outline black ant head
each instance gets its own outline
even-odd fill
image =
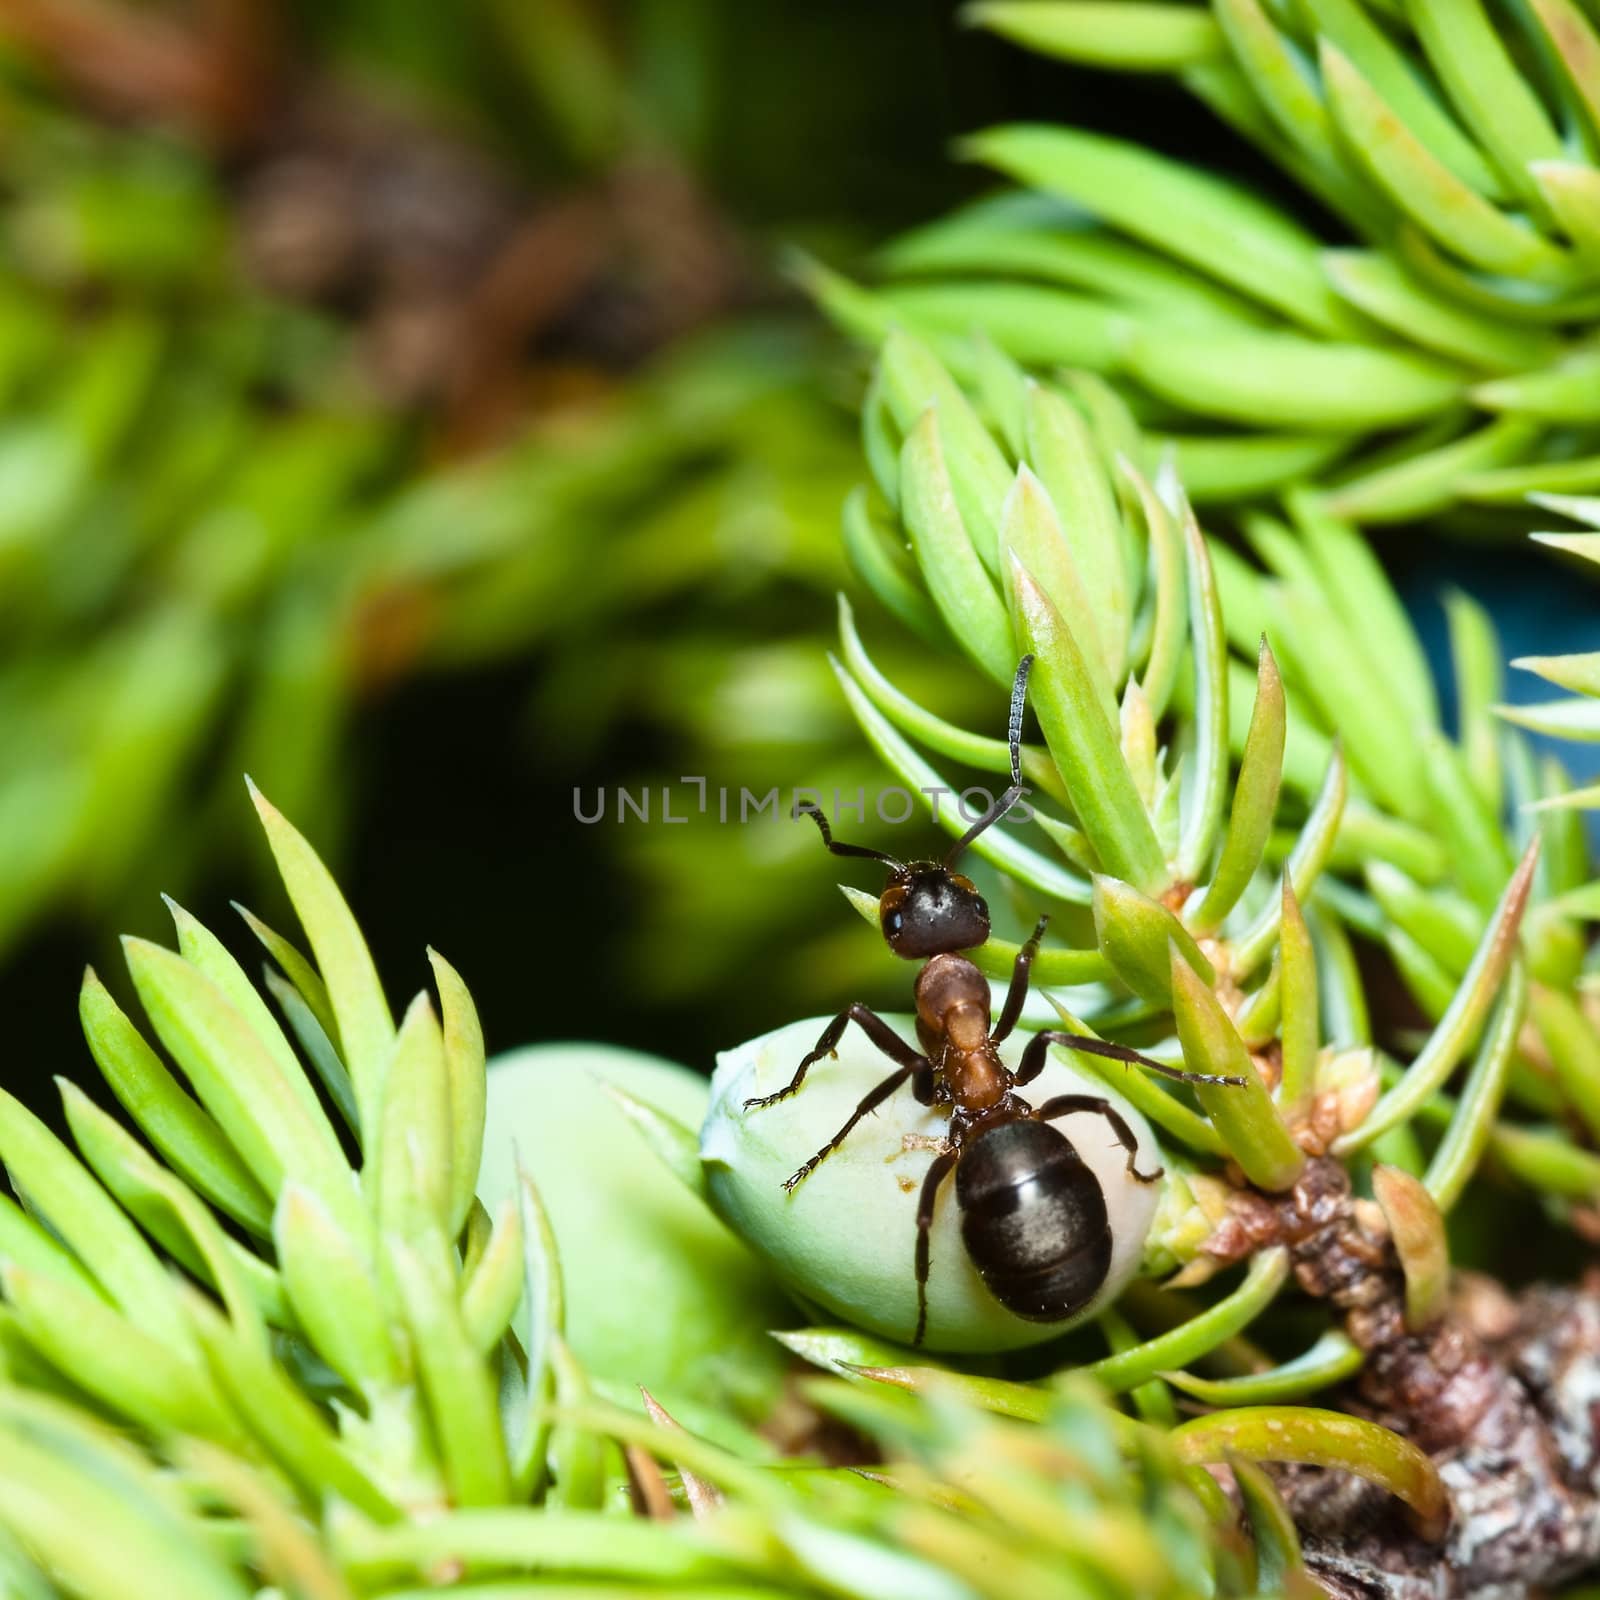
[[[983,944],[990,935],[989,907],[971,880],[941,863],[918,862],[896,869],[879,901],[880,928],[893,953],[906,959],[922,961],[936,955],[970,949]]]
[[[957,839],[942,862],[927,861],[906,863],[876,849],[835,840],[820,809],[807,801],[796,809],[814,820],[829,851],[836,855],[881,861],[891,869],[891,877],[879,901],[880,929],[894,954],[917,961],[981,946],[990,936],[989,908],[971,880],[954,870],[954,864],[967,847],[1006,815],[1027,792],[1021,776],[1021,738],[1025,693],[1034,657],[1027,655],[1021,659],[1013,682],[1008,723],[1008,746],[1011,786]]]

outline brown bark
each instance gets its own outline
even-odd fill
[[[1514,1302],[1493,1286],[1467,1280],[1459,1286],[1448,1314],[1426,1331],[1411,1333],[1404,1323],[1404,1281],[1379,1215],[1352,1196],[1344,1167],[1326,1158],[1311,1160],[1296,1187],[1284,1196],[1246,1195],[1211,1245],[1211,1253],[1237,1259],[1271,1242],[1287,1243],[1299,1286],[1341,1311],[1347,1333],[1366,1353],[1366,1366],[1342,1404],[1411,1438],[1434,1458],[1450,1494],[1453,1521],[1441,1544],[1420,1540],[1390,1496],[1362,1480],[1313,1468],[1282,1468],[1279,1480],[1302,1531],[1307,1565],[1330,1594],[1342,1600],[1449,1600],[1469,1596],[1515,1600],[1572,1578],[1600,1562],[1600,1282],[1573,1289],[1535,1289]]]

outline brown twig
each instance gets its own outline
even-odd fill
[[[1340,1311],[1348,1334],[1366,1354],[1366,1365],[1346,1406],[1407,1436],[1433,1456],[1450,1494],[1454,1519],[1442,1546],[1419,1540],[1384,1494],[1359,1480],[1308,1468],[1281,1468],[1282,1486],[1304,1536],[1307,1564],[1331,1594],[1344,1600],[1449,1600],[1469,1596],[1517,1600],[1571,1578],[1600,1559],[1600,1283],[1573,1290],[1534,1290],[1516,1301],[1472,1281],[1459,1287],[1446,1315],[1420,1333],[1406,1328],[1404,1279],[1379,1215],[1352,1195],[1347,1172],[1337,1160],[1312,1159],[1296,1186],[1283,1197],[1243,1194],[1207,1251],[1235,1260],[1271,1243],[1287,1243],[1300,1288]]]

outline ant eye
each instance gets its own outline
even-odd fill
[[[903,925],[903,916],[898,910],[890,914],[885,922],[885,927],[888,934],[893,935],[898,933]]]
[[[985,899],[980,896],[975,900],[975,907],[979,915],[985,919],[989,918],[989,909]]]

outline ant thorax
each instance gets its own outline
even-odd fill
[[[1010,1075],[1001,1062],[990,1038],[990,986],[980,970],[966,957],[946,953],[932,958],[920,973],[915,988],[919,1037],[951,1101],[964,1109],[978,1111],[998,1105],[1010,1087]]]
[[[947,1048],[940,1064],[940,1076],[958,1113],[986,1113],[1003,1104],[1010,1090],[1011,1078],[995,1050],[986,1041],[981,1048],[972,1050],[959,1049],[953,1045]]]

